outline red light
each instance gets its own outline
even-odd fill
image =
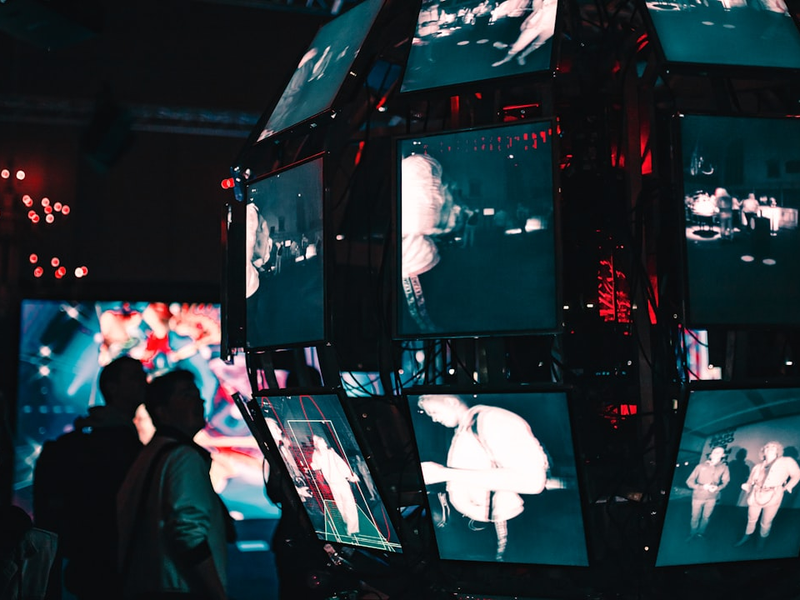
[[[3,169],[1,170],[0,171],[0,177],[2,177],[4,179],[8,179],[10,176],[10,171],[7,169]]]
[[[41,201],[41,205],[44,207],[48,207],[50,204],[50,199],[47,197],[43,197]]]
[[[221,181],[221,187],[224,189],[230,189],[234,187],[234,179],[232,178],[228,178]]]
[[[80,268],[83,276],[87,276],[88,274],[88,268],[85,266],[83,266]]]
[[[41,220],[40,219],[39,215],[34,213],[30,218],[30,219],[33,223],[37,223]]]
[[[28,213],[28,218],[33,221],[35,222],[34,219],[38,217],[37,213],[33,210],[30,210]]]
[[[45,218],[46,222],[49,224],[53,223],[55,219],[54,215],[50,214],[47,214]]]
[[[63,205],[61,211],[63,215],[68,215],[70,212],[70,208],[67,204]]]
[[[66,272],[66,268],[62,266],[56,270],[55,274],[57,278],[61,278],[65,276]]]
[[[53,207],[48,205],[47,205],[45,206],[44,207],[44,213],[50,215],[53,211]]]
[[[33,204],[33,200],[30,195],[26,194],[22,196],[22,201],[25,206],[30,208]]]
[[[53,257],[50,262],[51,266],[55,268],[56,267],[58,267],[60,263],[60,259],[57,257]]]
[[[55,202],[53,206],[53,207],[56,212],[60,212],[62,209],[62,204],[59,202]]]
[[[24,180],[26,175],[24,171],[22,170],[18,170],[16,173],[16,179],[20,181]]]
[[[37,266],[34,270],[33,273],[34,277],[39,278],[43,275],[44,271],[44,270],[41,266]]]
[[[30,263],[35,264],[38,262],[38,255],[34,253],[32,253],[31,255],[30,253],[29,259]]]

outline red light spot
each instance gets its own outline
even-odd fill
[[[48,205],[44,207],[44,213],[50,215],[53,211],[53,207]]]
[[[22,200],[23,204],[27,207],[31,207],[33,204],[33,200],[30,195],[27,194],[23,195]]]
[[[34,269],[33,273],[34,277],[39,278],[43,275],[44,271],[42,267],[39,266]]]
[[[62,208],[61,211],[63,215],[68,215],[70,212],[70,208],[69,206],[65,204]]]
[[[55,219],[54,215],[50,214],[47,214],[45,218],[46,222],[49,224],[53,223]]]
[[[10,176],[10,171],[7,169],[3,169],[1,170],[0,171],[0,177],[2,177],[4,179],[8,179]]]
[[[60,263],[60,259],[57,257],[53,257],[50,262],[51,266],[55,268],[56,267],[58,267]]]
[[[66,268],[62,266],[58,268],[55,273],[58,278],[63,277],[66,273]]]
[[[39,215],[34,213],[30,218],[33,223],[37,223],[41,220],[40,219]]]
[[[34,220],[34,218],[38,217],[37,213],[33,210],[30,210],[28,213],[28,217],[30,220]]]
[[[60,212],[62,209],[62,204],[59,202],[55,202],[57,203],[54,203],[53,207],[56,212]]]
[[[32,253],[31,255],[30,253],[29,259],[30,263],[34,264],[38,262],[38,255],[34,253]]]
[[[41,205],[44,207],[48,207],[50,204],[50,199],[47,197],[43,197],[41,201]]]
[[[226,178],[221,181],[221,185],[222,189],[230,189],[234,187],[234,179],[232,178]]]
[[[24,171],[22,170],[18,170],[16,173],[16,179],[21,181],[25,179],[26,175]]]

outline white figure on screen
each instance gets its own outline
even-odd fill
[[[687,479],[686,484],[692,491],[692,503],[690,539],[704,536],[712,513],[715,508],[721,492],[728,484],[730,480],[730,472],[728,466],[722,460],[725,454],[724,448],[716,445],[709,454],[708,459],[698,464]]]
[[[557,0],[533,0],[533,11],[523,22],[520,26],[520,33],[518,38],[509,48],[506,57],[492,64],[493,68],[511,61],[515,58],[520,66],[525,65],[528,56],[547,42],[554,35],[556,18]],[[496,43],[495,47],[500,47]]]
[[[527,421],[515,413],[499,407],[483,405],[469,406],[457,395],[422,395],[417,404],[433,421],[455,430],[447,456],[446,466],[433,462],[422,462],[423,479],[426,485],[445,482],[449,504],[461,514],[473,521],[494,524],[497,535],[496,561],[503,560],[508,541],[508,521],[524,512],[524,503],[519,494],[539,494],[544,490],[548,480],[549,460],[542,446],[533,434]]]
[[[259,275],[269,260],[273,242],[270,236],[268,224],[254,203],[248,203],[246,209],[246,276],[245,286],[247,298],[251,297],[259,288]]]
[[[348,536],[359,532],[358,508],[350,484],[360,480],[345,461],[329,446],[324,438],[313,434],[314,453],[313,451],[310,468],[321,472],[332,493],[335,504],[345,523]]]
[[[747,481],[742,485],[742,489],[747,493],[748,517],[745,535],[734,545],[741,546],[747,543],[753,534],[760,519],[760,534],[757,541],[758,550],[762,550],[771,531],[773,521],[780,507],[785,492],[791,493],[800,480],[800,467],[794,459],[784,455],[784,446],[776,441],[769,441],[761,449],[762,462],[754,466]]]

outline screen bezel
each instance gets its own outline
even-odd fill
[[[677,569],[683,571],[688,567],[702,567],[707,565],[726,566],[750,563],[778,562],[788,560],[794,561],[796,557],[747,558],[734,561],[712,561],[658,565],[658,558],[664,538],[667,513],[672,496],[676,465],[681,452],[681,444],[686,426],[686,419],[692,394],[696,392],[715,392],[759,390],[768,391],[791,390],[796,389],[800,393],[800,378],[792,378],[737,382],[716,380],[696,380],[683,386],[679,395],[682,401],[677,412],[676,426],[678,431],[674,441],[674,446],[667,457],[672,466],[664,483],[668,492],[664,495],[663,514],[656,536],[656,551],[652,556],[652,564],[656,569],[666,571]],[[745,521],[741,522],[741,530],[743,533]],[[759,535],[757,526],[754,536]]]
[[[331,250],[330,221],[330,204],[329,167],[330,155],[326,152],[320,152],[248,181],[245,187],[245,209],[249,199],[251,187],[267,180],[320,160],[321,193],[322,241],[321,265],[322,271],[321,281],[322,305],[322,335],[318,338],[299,339],[286,343],[271,343],[251,345],[247,331],[249,318],[247,306],[245,306],[244,325],[244,347],[248,352],[256,351],[280,350],[301,347],[317,346],[328,343],[331,337],[330,298],[329,288],[331,261],[329,257]],[[245,257],[240,266],[243,271],[246,267],[244,262],[247,260],[246,251],[241,254]]]
[[[554,76],[557,70],[560,43],[566,20],[566,11],[562,0],[557,1],[555,24],[548,67],[544,69],[508,75],[500,75],[451,83],[444,85],[433,85],[426,87],[418,87],[411,89],[403,89],[405,78],[405,71],[408,67],[408,60],[413,49],[413,40],[416,36],[420,13],[422,9],[422,0],[417,0],[418,8],[409,40],[409,49],[405,57],[405,66],[398,94],[401,98],[413,99],[419,96],[445,94],[452,95],[453,92],[465,92],[473,88],[491,89],[512,84],[536,82],[546,82]]]
[[[562,310],[563,306],[562,263],[563,259],[560,229],[560,184],[558,162],[558,143],[559,135],[555,118],[533,118],[506,123],[493,124],[479,127],[410,134],[393,138],[391,158],[392,193],[393,211],[395,220],[393,245],[395,272],[392,282],[392,338],[397,340],[446,339],[472,338],[490,336],[517,336],[555,334],[560,333],[563,328]],[[402,269],[401,232],[402,214],[401,190],[402,180],[400,174],[402,157],[400,147],[405,141],[433,139],[442,136],[477,134],[494,130],[511,130],[528,125],[548,124],[551,132],[551,141],[552,229],[554,283],[554,292],[552,311],[554,326],[528,329],[515,328],[511,329],[481,329],[477,328],[456,332],[402,332],[401,312],[406,308],[403,302],[401,278]]]
[[[693,311],[691,298],[692,292],[689,272],[690,268],[689,243],[686,233],[687,226],[684,209],[686,188],[684,169],[686,162],[683,151],[683,141],[686,131],[682,121],[683,117],[707,119],[711,121],[718,119],[738,119],[744,121],[769,121],[777,123],[784,122],[798,123],[798,118],[789,116],[780,117],[768,116],[714,114],[695,112],[681,112],[672,115],[669,120],[670,137],[674,140],[674,158],[672,166],[672,180],[676,182],[673,198],[675,215],[677,220],[678,251],[680,267],[680,281],[681,291],[678,303],[681,308],[684,323],[690,329],[707,329],[731,327],[750,330],[761,330],[778,326],[800,326],[800,310],[798,310],[794,320],[776,322],[741,319],[736,321],[703,319],[696,316],[700,302],[696,302]],[[798,155],[800,158],[800,142],[798,142]]]
[[[318,29],[309,45],[298,59],[295,68],[281,89],[281,93],[271,104],[259,119],[248,140],[247,147],[257,146],[285,138],[290,133],[307,131],[315,126],[324,116],[333,114],[343,98],[347,96],[364,68],[369,52],[365,52],[376,36],[377,24],[386,5],[387,0],[365,0],[342,14],[324,24]],[[298,121],[287,124],[281,128],[259,140],[259,136],[265,129],[278,105],[284,97],[289,84],[299,67],[299,63],[305,53],[315,45],[324,31],[335,31],[338,20],[345,17],[353,10],[372,1],[378,5],[375,12],[374,18],[370,20],[363,39],[341,81],[339,81],[326,107]],[[341,28],[341,21],[337,24]]]
[[[421,487],[426,522],[430,531],[435,532],[436,528],[421,467],[418,440],[419,435],[413,424],[410,396],[429,394],[442,395],[479,396],[483,395],[510,396],[527,396],[562,394],[566,410],[569,430],[571,435],[571,448],[573,453],[577,491],[587,564],[582,565],[540,562],[532,562],[518,563],[448,558],[442,557],[439,541],[434,533],[432,543],[437,556],[443,563],[463,565],[493,565],[556,566],[568,569],[585,569],[593,563],[590,543],[589,516],[589,507],[587,502],[586,475],[584,469],[580,469],[580,458],[579,436],[575,428],[576,420],[575,391],[573,386],[562,384],[543,384],[527,385],[523,388],[452,386],[439,387],[430,385],[407,387],[402,390],[400,408],[409,424],[409,430],[413,444],[413,455],[415,474]],[[535,398],[530,399],[535,402]]]
[[[708,63],[670,60],[667,56],[651,13],[646,0],[637,0],[651,41],[653,41],[657,59],[661,67],[661,71],[666,74],[701,75],[705,76],[711,74],[739,78],[746,77],[756,79],[768,79],[781,76],[795,77],[800,71],[800,65],[796,68],[772,66],[739,65],[723,63]],[[794,11],[790,9],[790,18],[796,28],[800,27],[800,21]],[[797,35],[800,36],[800,28]]]
[[[399,549],[394,551],[337,540],[330,540],[323,537],[316,531],[314,524],[296,488],[283,477],[283,490],[291,489],[291,495],[297,509],[303,516],[303,520],[309,531],[321,544],[336,544],[370,552],[384,553],[388,555],[405,553],[405,546],[401,531],[401,526],[397,503],[386,501],[390,497],[386,492],[371,452],[360,429],[360,425],[351,405],[351,399],[346,396],[341,388],[315,387],[313,388],[302,388],[263,390],[254,393],[252,400],[253,410],[257,410],[261,418],[256,420],[256,426],[265,440],[268,448],[272,455],[271,460],[279,462],[281,472],[285,474],[287,469],[279,453],[277,444],[267,426],[261,407],[263,398],[282,398],[302,396],[324,396],[335,397],[369,472],[377,491],[378,496],[397,538]]]

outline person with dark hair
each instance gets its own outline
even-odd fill
[[[142,448],[133,420],[136,410],[145,400],[146,376],[140,361],[124,355],[111,362],[101,370],[98,383],[106,405],[90,407],[88,415],[79,417],[74,424],[74,430],[44,444],[34,469],[33,494],[34,521],[37,527],[54,532],[59,535],[59,551],[65,560],[64,587],[81,600],[104,599],[118,596],[121,592],[116,567],[116,553],[117,541],[115,511],[116,494],[128,469]]]
[[[119,530],[119,567],[124,587],[124,598],[142,599],[173,598],[200,598],[221,600],[227,598],[226,583],[227,542],[234,539],[232,524],[223,502],[213,489],[209,474],[211,459],[208,452],[193,442],[193,437],[205,426],[204,403],[192,372],[176,369],[150,382],[145,405],[156,429],[155,435],[133,464],[117,496],[117,519]]]
[[[791,493],[800,480],[800,467],[794,459],[784,455],[784,446],[778,441],[769,441],[759,450],[762,461],[754,466],[747,481],[741,487],[747,494],[748,516],[745,534],[735,545],[741,546],[748,542],[760,521],[760,534],[757,541],[758,550],[762,550],[771,531],[773,521],[781,505],[785,492]]]

